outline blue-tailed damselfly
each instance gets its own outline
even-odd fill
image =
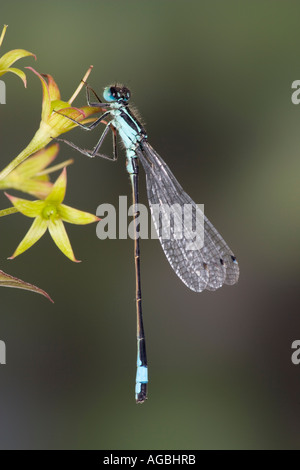
[[[133,202],[135,209],[134,213],[135,239],[134,249],[135,259],[136,288],[137,332],[137,354],[136,399],[137,403],[143,403],[147,397],[148,370],[142,312],[141,297],[140,252],[137,222],[139,198],[138,183],[139,161],[141,162],[146,174],[147,193],[150,207],[159,239],[166,256],[175,272],[186,285],[193,291],[200,292],[205,289],[216,290],[224,284],[234,285],[237,281],[239,276],[239,267],[235,256],[221,236],[196,204],[184,191],[167,165],[148,142],[146,132],[133,112],[129,107],[130,92],[127,87],[117,85],[106,87],[103,94],[106,103],[102,102],[93,89],[86,85],[88,106],[103,108],[104,113],[94,122],[89,126],[77,123],[81,127],[87,130],[92,130],[106,118],[104,131],[93,150],[85,150],[66,140],[60,139],[80,152],[90,157],[99,156],[113,160],[117,160],[117,132],[125,147],[127,160],[126,168],[131,180]],[[170,227],[170,236],[165,239],[162,235],[162,227],[164,220],[164,207],[178,207],[178,213],[172,216],[181,220],[182,214],[182,208],[186,205],[190,205],[193,209],[191,215],[192,226],[198,217],[203,220],[204,230],[204,237],[202,245],[199,249],[190,249],[191,238],[184,232],[181,238],[175,236],[175,222]],[[98,153],[103,141],[111,128],[113,135],[113,158]],[[154,210],[158,206],[162,211],[162,218],[154,217]],[[97,102],[90,102],[90,91],[95,95]]]

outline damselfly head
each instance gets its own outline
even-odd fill
[[[115,86],[109,86],[104,89],[103,96],[106,102],[118,102],[125,103],[129,101],[131,94],[129,89],[125,87]]]

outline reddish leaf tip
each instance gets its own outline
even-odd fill
[[[4,192],[5,195],[10,201],[11,202],[13,203],[13,200],[16,199],[15,197],[10,195],[6,192]]]
[[[42,295],[44,295],[50,302],[54,304],[54,300],[51,298],[49,294],[46,294],[48,293],[42,290],[40,291],[42,291]]]

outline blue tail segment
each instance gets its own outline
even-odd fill
[[[135,389],[136,397],[136,402],[138,403],[142,403],[146,400],[147,396],[148,373],[148,367],[144,365],[141,365],[141,361],[138,359],[137,367],[136,380],[136,385]]]

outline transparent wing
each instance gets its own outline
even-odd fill
[[[196,292],[200,292],[205,289],[216,290],[224,284],[235,284],[239,276],[239,268],[235,256],[221,236],[203,213],[201,209],[184,191],[169,168],[148,142],[143,142],[136,152],[144,168],[146,175],[148,199],[155,227],[161,244],[166,256],[175,272],[188,287]],[[199,230],[195,239],[195,227],[199,227],[199,220],[204,230]],[[186,212],[185,207],[192,208]],[[196,243],[190,243],[193,239]]]

